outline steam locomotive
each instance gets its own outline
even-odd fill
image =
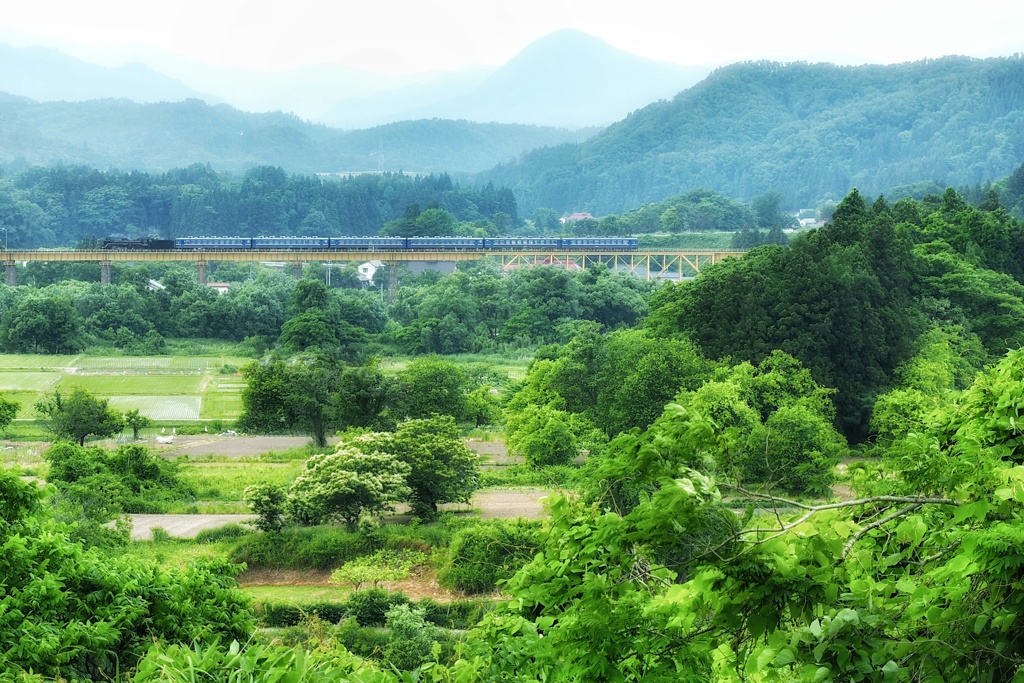
[[[632,251],[638,249],[638,240],[631,237],[438,237],[185,237],[172,240],[149,238],[127,239],[110,238],[103,241],[102,250],[124,250],[249,251],[355,251],[378,252],[415,251]]]

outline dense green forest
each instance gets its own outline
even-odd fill
[[[872,196],[897,186],[933,180],[942,187],[972,185],[1010,174],[1024,155],[1024,59],[1019,56],[981,60],[957,57],[886,66],[838,66],[826,64],[751,62],[720,68],[702,82],[669,100],[649,105],[583,143],[562,145],[529,152],[515,163],[503,165],[479,177],[513,188],[526,215],[543,206],[559,212],[587,210],[595,214],[616,213],[690,189],[711,188],[743,201],[771,190],[781,193],[786,208],[816,207],[828,200],[837,201],[853,186]]]
[[[226,105],[209,105],[199,100],[139,104],[127,100],[107,99],[84,102],[38,102],[0,92],[0,164],[17,169],[38,165],[85,165],[129,171],[160,172],[197,163],[210,165],[218,171],[240,173],[261,165],[282,166],[292,173],[337,173],[374,171],[381,167],[390,171],[429,172],[474,172],[486,169],[534,148],[584,140],[596,131],[589,129],[571,130],[549,127],[431,119],[398,122],[362,130],[344,131],[304,121],[293,115],[279,112],[260,114],[243,112]]]
[[[120,512],[191,495],[179,467],[132,444],[109,450],[62,442],[47,451],[47,493],[0,471],[3,594],[0,598],[0,680],[104,680],[129,674],[136,681],[251,680],[434,681],[1013,681],[1024,671],[1021,535],[1024,387],[1024,228],[991,192],[976,208],[951,188],[942,194],[894,202],[848,193],[825,227],[711,266],[695,281],[655,286],[605,271],[519,270],[506,275],[486,262],[447,275],[405,276],[392,307],[343,276],[330,288],[314,266],[298,281],[275,272],[222,271],[240,286],[219,297],[205,294],[182,270],[118,269],[119,283],[105,287],[65,279],[79,266],[36,268],[36,284],[4,289],[0,339],[5,347],[85,330],[81,343],[160,342],[160,319],[197,325],[163,332],[194,335],[213,321],[203,313],[245,295],[228,336],[249,317],[264,325],[245,342],[259,359],[248,367],[242,426],[254,431],[297,430],[322,443],[290,481],[245,488],[260,531],[230,530],[216,536],[226,558],[176,570],[135,556],[121,529],[101,526]],[[457,520],[440,515],[438,503],[465,500],[485,479],[456,427],[501,422],[510,451],[524,458],[504,481],[557,481],[573,493],[552,495],[542,524]],[[345,601],[302,609],[263,604],[256,610],[232,587],[240,562],[267,568],[325,567],[356,588]],[[501,599],[449,609],[358,586],[405,574],[429,552],[441,566],[440,578],[470,593],[502,587]],[[393,374],[381,371],[377,354],[525,349],[534,353],[524,377],[492,390],[485,366],[418,357]],[[420,522],[377,526],[370,517],[407,500]],[[162,276],[168,289],[150,292],[143,282]],[[45,325],[80,316],[54,332]],[[343,431],[336,446],[322,445],[336,431]]]
[[[0,225],[6,230],[9,248],[73,246],[86,237],[154,235],[169,238],[186,236],[329,235],[376,235],[387,222],[402,217],[409,206],[443,209],[451,214],[449,220],[469,222],[494,232],[496,222],[506,227],[519,223],[517,204],[510,190],[487,185],[479,189],[459,186],[446,174],[417,177],[389,173],[330,178],[286,174],[280,167],[260,166],[237,176],[216,173],[210,166],[196,165],[159,174],[136,172],[103,171],[81,166],[34,167],[17,173],[0,174]]]

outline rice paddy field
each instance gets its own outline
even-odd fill
[[[244,358],[217,356],[172,356],[130,357],[18,355],[0,355],[0,391],[21,404],[20,421],[30,421],[36,418],[34,406],[42,397],[55,391],[69,392],[79,387],[108,400],[111,407],[121,411],[135,409],[155,421],[175,423],[204,420],[233,420],[241,414],[241,393],[246,383],[238,373],[220,374],[225,365],[239,367],[249,361]]]

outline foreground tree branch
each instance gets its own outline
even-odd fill
[[[738,486],[720,483],[721,487],[731,489],[747,496],[771,501],[804,510],[804,514],[795,520],[772,528],[757,527],[740,530],[733,534],[729,538],[695,558],[699,560],[708,555],[718,555],[718,551],[731,543],[738,541],[751,544],[735,555],[741,556],[756,546],[775,539],[791,531],[808,520],[816,514],[827,510],[847,508],[880,503],[901,504],[905,506],[864,526],[845,543],[839,562],[845,560],[853,545],[868,532],[912,511],[924,505],[939,505],[960,506],[963,502],[947,498],[931,496],[902,496],[882,495],[818,505],[811,505],[767,494],[750,491]],[[769,535],[757,538],[747,538],[763,534]]]

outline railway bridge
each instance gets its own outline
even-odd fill
[[[679,250],[583,251],[547,250],[543,251],[407,250],[397,251],[287,250],[174,250],[18,250],[4,252],[7,286],[17,285],[17,265],[32,262],[95,262],[101,266],[101,283],[111,283],[111,268],[114,263],[131,263],[161,261],[192,262],[196,264],[198,280],[202,285],[207,283],[207,263],[221,261],[248,262],[270,262],[290,264],[300,272],[303,263],[378,260],[391,267],[408,262],[442,263],[481,259],[491,257],[498,259],[505,270],[542,265],[582,271],[599,265],[648,279],[667,279],[680,280],[696,277],[704,267],[730,257],[742,257],[743,252]]]

